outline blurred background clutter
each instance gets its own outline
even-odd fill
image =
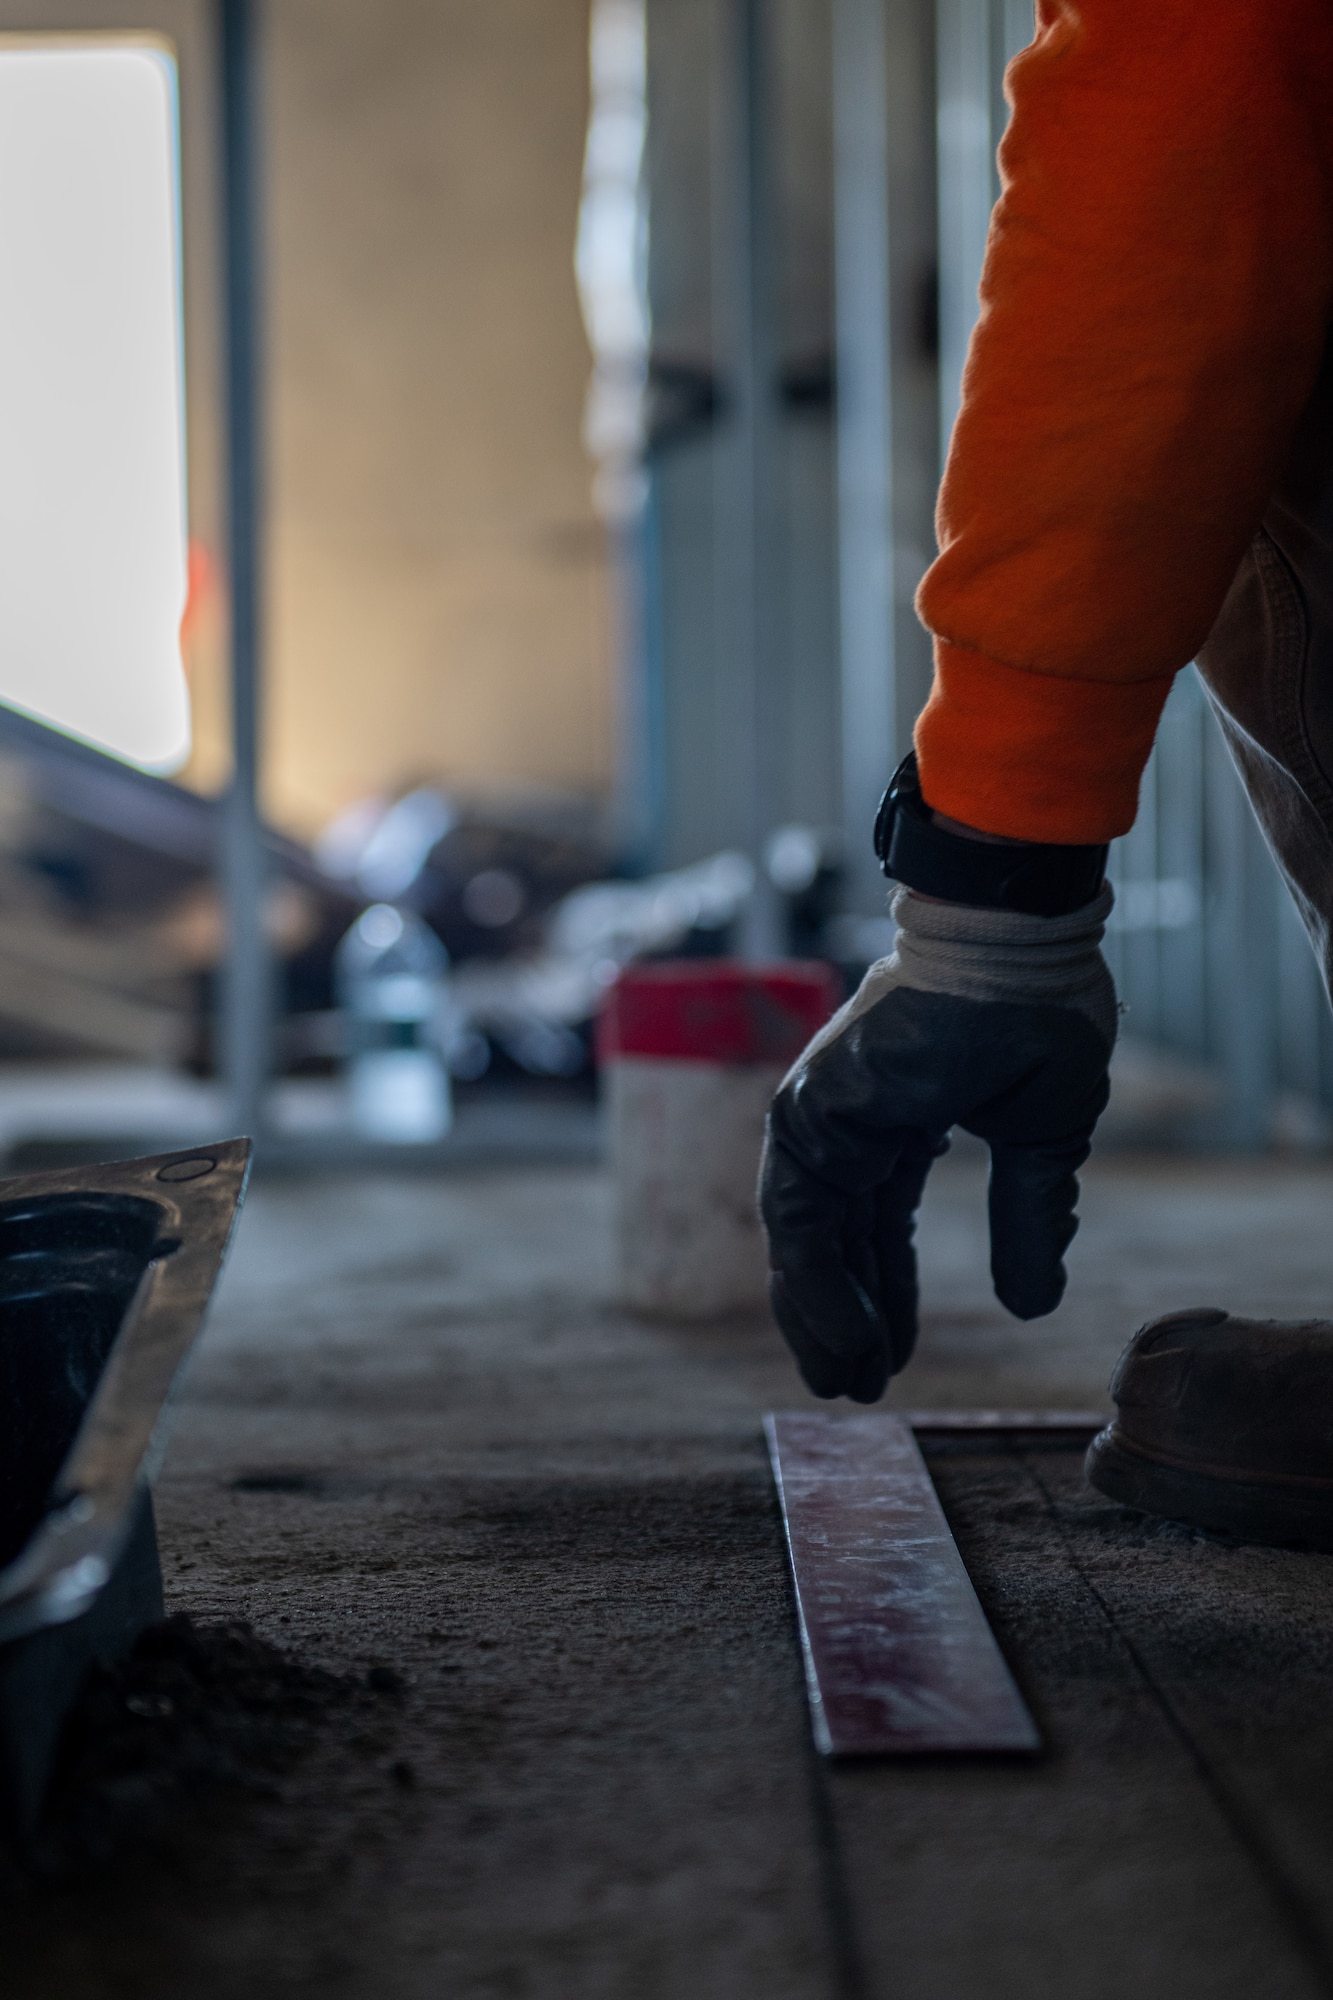
[[[388,0],[147,0],[129,16],[104,0],[0,1],[0,178],[24,196],[0,206],[0,252],[11,275],[0,337],[0,1145],[13,1157],[255,1128],[274,1157],[356,1157],[364,1148],[592,1150],[598,1014],[627,966],[680,958],[823,961],[842,992],[893,940],[868,828],[928,687],[929,653],[911,598],[933,548],[932,503],[971,323],[1003,120],[1002,65],[1032,32],[1025,0]],[[1127,1011],[1107,1140],[1322,1149],[1333,1109],[1333,1030],[1312,957],[1256,832],[1192,673],[1173,694],[1134,832],[1116,845],[1112,962]]]

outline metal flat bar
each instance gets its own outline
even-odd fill
[[[1091,1410],[1047,1410],[975,1408],[950,1409],[904,1408],[893,1413],[915,1433],[942,1434],[1068,1434],[1071,1438],[1092,1436],[1110,1422],[1110,1412],[1103,1413]]]
[[[765,1428],[783,1512],[796,1596],[813,1732],[818,1750],[832,1757],[894,1754],[1032,1752],[1041,1741],[982,1611],[912,1434],[900,1417],[880,1413],[854,1417],[783,1413],[765,1418]]]

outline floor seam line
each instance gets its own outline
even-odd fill
[[[799,1704],[805,1748],[809,1802],[819,1883],[819,1900],[832,1961],[832,2000],[871,2000],[871,1990],[856,1918],[855,1906],[844,1863],[829,1761],[817,1750],[811,1729],[804,1672],[799,1677]],[[768,1482],[782,1551],[782,1565],[787,1587],[789,1619],[796,1660],[802,1657],[795,1583],[791,1568],[781,1510],[770,1465]]]
[[[844,1862],[829,1764],[806,1734],[812,1812],[825,1923],[833,1959],[835,2000],[870,2000],[871,1991],[856,1918],[854,1902]]]
[[[1129,1659],[1174,1736],[1185,1751],[1203,1785],[1238,1845],[1250,1860],[1270,1898],[1325,1994],[1333,1995],[1333,1957],[1300,1892],[1290,1884],[1248,1815],[1210,1764],[1166,1691],[1160,1686],[1139,1649],[1078,1556],[1064,1523],[1059,1517],[1054,1496],[1025,1452],[1015,1451],[1028,1478],[1036,1488],[1071,1565]]]

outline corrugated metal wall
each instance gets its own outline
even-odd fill
[[[1289,896],[1269,855],[1193,669],[1179,676],[1143,784],[1139,817],[1133,830],[1113,847],[1111,869],[1118,897],[1107,949],[1125,1008],[1124,1036],[1212,1071],[1215,1085],[1206,1108],[1179,1124],[1203,1142],[1256,1148],[1281,1135],[1304,1144],[1323,1139],[1322,1107],[1333,1107],[1333,1019],[1315,960]],[[1030,0],[936,0],[940,282],[940,393],[942,434],[946,439],[957,408],[958,382],[972,325],[989,209],[999,192],[994,156],[1007,116],[1002,84],[1004,66],[1032,35]]]
[[[972,323],[1004,119],[1003,66],[1032,33],[1027,0],[649,0],[650,260],[659,433],[650,461],[645,713],[656,718],[648,790],[660,803],[650,848],[660,860],[686,860],[726,842],[758,851],[765,829],[792,818],[846,827],[849,844],[864,842],[866,774],[893,769],[924,693],[929,653],[910,613],[911,594],[929,555],[929,509]],[[1255,1148],[1279,1134],[1318,1144],[1333,1106],[1333,1016],[1295,911],[1264,845],[1193,670],[1176,685],[1145,780],[1139,823],[1112,853],[1118,902],[1108,948],[1126,1009],[1124,1036],[1198,1072],[1198,1111],[1177,1124],[1201,1142]],[[846,416],[885,340],[890,338],[877,407],[888,460],[878,495]],[[854,536],[867,534],[870,495],[891,527],[890,606],[859,602]],[[865,868],[851,873],[852,908],[865,918],[882,906],[882,887]],[[869,90],[844,51],[883,50],[884,87]],[[868,229],[886,238],[878,298],[864,281]],[[870,704],[878,648],[890,699]],[[827,362],[838,357],[837,403]]]
[[[1277,1135],[1302,1144],[1323,1142],[1322,1107],[1333,1106],[1333,1020],[1317,965],[1299,918],[1262,838],[1196,674],[1191,668],[1176,683],[1143,784],[1139,818],[1130,833],[1113,845],[1111,870],[1118,897],[1107,950],[1126,1011],[1125,1034],[1213,1069],[1218,1081],[1217,1105],[1198,1121],[1198,1138],[1243,1147],[1263,1146]]]

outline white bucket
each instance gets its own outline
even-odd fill
[[[766,1298],[767,1260],[755,1199],[767,1108],[791,1061],[841,1000],[835,973],[813,961],[760,967],[717,960],[688,960],[635,966],[613,987],[599,1025],[609,1161],[613,1174],[619,1298],[634,1309],[686,1318],[703,1318],[760,1307]]]

